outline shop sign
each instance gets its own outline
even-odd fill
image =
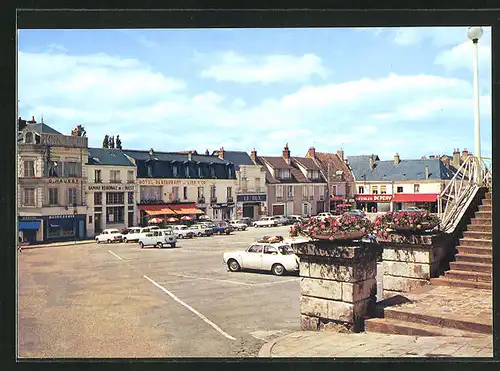
[[[251,194],[247,195],[237,195],[237,202],[265,202],[267,199],[266,194]]]
[[[371,195],[356,195],[355,197],[357,201],[364,202],[389,202],[393,199],[393,195],[387,195],[381,194],[383,195],[377,195],[373,194]]]
[[[51,219],[73,219],[74,217],[74,215],[70,214],[72,215],[58,215],[48,216],[49,221]]]
[[[191,185],[198,186],[202,186],[206,185],[207,182],[204,180],[191,180],[169,179],[138,179],[137,178],[136,183],[140,185],[167,185],[186,186]]]
[[[20,216],[19,215],[18,220],[23,221],[33,220],[37,220],[41,217],[37,216]]]
[[[60,183],[67,184],[78,184],[82,181],[80,179],[76,178],[49,178],[49,184],[62,184]]]
[[[112,190],[117,191],[134,191],[136,186],[130,185],[89,185],[88,188],[89,191],[108,191]]]

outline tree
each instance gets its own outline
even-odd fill
[[[109,136],[107,135],[105,135],[103,142],[102,148],[109,148]]]
[[[119,135],[117,135],[116,140],[116,148],[121,150],[122,148],[121,141],[119,137]]]

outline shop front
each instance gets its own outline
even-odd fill
[[[393,208],[395,211],[404,210],[410,207],[416,207],[420,209],[426,210],[432,213],[437,213],[437,202],[438,194],[422,194],[418,193],[412,194],[407,194],[399,193],[394,195],[393,201]]]
[[[263,208],[266,204],[267,200],[267,194],[239,194],[236,199],[237,203],[237,213],[239,218],[244,217],[250,218],[254,220],[259,220],[262,214]]]
[[[213,204],[211,205],[213,218],[215,220],[229,220],[233,219],[235,214],[234,212],[235,204],[233,203],[216,203],[218,204]]]
[[[355,196],[356,208],[362,210],[366,212],[386,212],[390,211],[391,206],[391,202],[394,196],[390,194],[359,194]]]
[[[41,217],[29,216],[18,216],[18,223],[19,241],[22,242],[32,244],[43,241],[43,221]]]
[[[345,203],[345,197],[340,195],[331,195],[329,201],[330,199],[330,210],[333,211],[337,209],[338,205]]]
[[[43,217],[45,226],[45,239],[49,241],[57,241],[78,240],[86,238],[86,228],[85,224],[86,218],[86,214],[70,214],[66,215],[57,215],[45,216]]]

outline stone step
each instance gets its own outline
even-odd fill
[[[476,254],[459,253],[455,255],[456,262],[466,262],[475,263],[492,264],[492,256],[478,254]]]
[[[478,224],[484,225],[488,225],[492,226],[492,219],[490,218],[482,218],[476,217],[471,220],[471,224],[473,225]]]
[[[492,282],[479,282],[456,279],[452,279],[448,277],[439,277],[437,278],[431,278],[431,285],[442,286],[463,287],[470,288],[490,290],[492,289]]]
[[[481,240],[492,240],[492,232],[491,230],[489,231],[466,231],[463,233],[463,237],[466,238],[476,239]]]
[[[482,201],[482,205],[492,205],[492,200],[491,198],[487,199],[489,198],[484,198]]]
[[[485,273],[492,274],[492,265],[490,264],[481,263],[463,262],[456,261],[454,262],[450,262],[450,266],[451,270],[465,271],[473,273],[474,272],[480,272]]]
[[[453,318],[447,314],[445,316],[435,316],[427,314],[417,313],[405,311],[404,309],[386,308],[384,311],[384,318],[388,318],[418,324],[437,326],[443,328],[447,328],[456,329],[478,333],[487,334],[492,334],[492,324],[482,323],[475,320],[461,318],[459,319]]]
[[[492,280],[492,276],[490,273],[474,272],[465,271],[459,270],[450,270],[445,272],[445,277],[448,277],[452,279],[465,280],[476,282],[491,282]]]
[[[490,224],[469,224],[467,227],[467,231],[483,232],[487,232],[491,233],[492,231],[492,225]]]
[[[483,247],[466,245],[459,245],[457,248],[460,254],[469,254],[482,255],[491,257],[492,255],[492,246],[487,247]]]
[[[443,336],[466,337],[474,337],[485,336],[475,332],[465,331],[460,329],[446,328],[427,324],[407,322],[391,318],[373,318],[365,321],[365,332],[372,332],[417,336]]]
[[[492,193],[493,192],[489,191],[485,194],[485,198],[488,199],[492,199]]]
[[[471,246],[484,247],[492,247],[492,240],[490,239],[476,239],[467,237],[459,239],[461,245]]]
[[[490,211],[480,211],[482,210],[475,212],[475,218],[481,218],[488,219],[491,223],[492,217],[492,212]]]
[[[479,211],[486,211],[491,212],[492,210],[492,205],[479,205]]]

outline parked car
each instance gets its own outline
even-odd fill
[[[278,224],[277,220],[272,218],[273,217],[262,217],[260,220],[256,221],[253,222],[253,226],[256,227],[273,227],[278,225]]]
[[[180,239],[185,238],[193,238],[195,235],[195,231],[191,229],[190,230],[187,226],[181,225],[177,226],[173,226],[172,229],[173,233]]]
[[[353,209],[344,213],[344,215],[348,215],[352,217],[355,216],[362,217],[366,217],[366,213],[364,211],[357,209]]]
[[[324,220],[330,217],[335,217],[337,216],[330,212],[320,212],[315,218],[317,219]]]
[[[105,243],[122,242],[123,238],[123,236],[121,233],[118,229],[105,229],[99,235],[95,236],[95,239],[96,243],[107,242]]]
[[[195,224],[189,227],[189,228],[194,231],[195,235],[198,236],[210,236],[214,234],[213,228],[210,227],[202,224]]]
[[[147,246],[153,246],[161,248],[165,245],[169,245],[170,247],[175,248],[176,246],[177,238],[173,231],[169,229],[156,229],[148,233],[142,234],[139,238],[139,245],[141,249]]]
[[[426,212],[426,210],[418,208],[419,207],[411,206],[410,206],[405,209],[404,209],[400,211],[409,212]]]
[[[225,222],[215,222],[215,232],[213,232],[220,235],[224,234],[229,235],[234,229],[232,226]]]
[[[283,215],[276,215],[271,217],[272,218],[276,220],[278,225],[282,226],[283,225],[288,225],[290,223],[289,218]]]
[[[281,242],[279,243],[254,243],[243,251],[239,251],[227,252],[223,254],[223,261],[228,267],[230,271],[235,272],[244,269],[248,269],[265,270],[270,271],[274,274],[280,276],[288,272],[295,272],[299,270],[299,259],[294,253],[290,245]]]
[[[247,224],[240,220],[232,220],[228,223],[236,230],[243,231],[247,229]]]
[[[139,237],[143,234],[144,234],[148,233],[155,229],[153,229],[149,227],[132,227],[127,229],[128,233],[124,234],[123,237],[123,242],[128,243],[126,242],[130,242],[139,241]]]
[[[238,219],[242,222],[246,224],[248,225],[246,226],[251,226],[253,221],[252,218],[248,217],[243,217],[240,219]]]
[[[293,224],[304,221],[304,218],[302,216],[296,215],[292,215],[288,216],[289,221]]]

